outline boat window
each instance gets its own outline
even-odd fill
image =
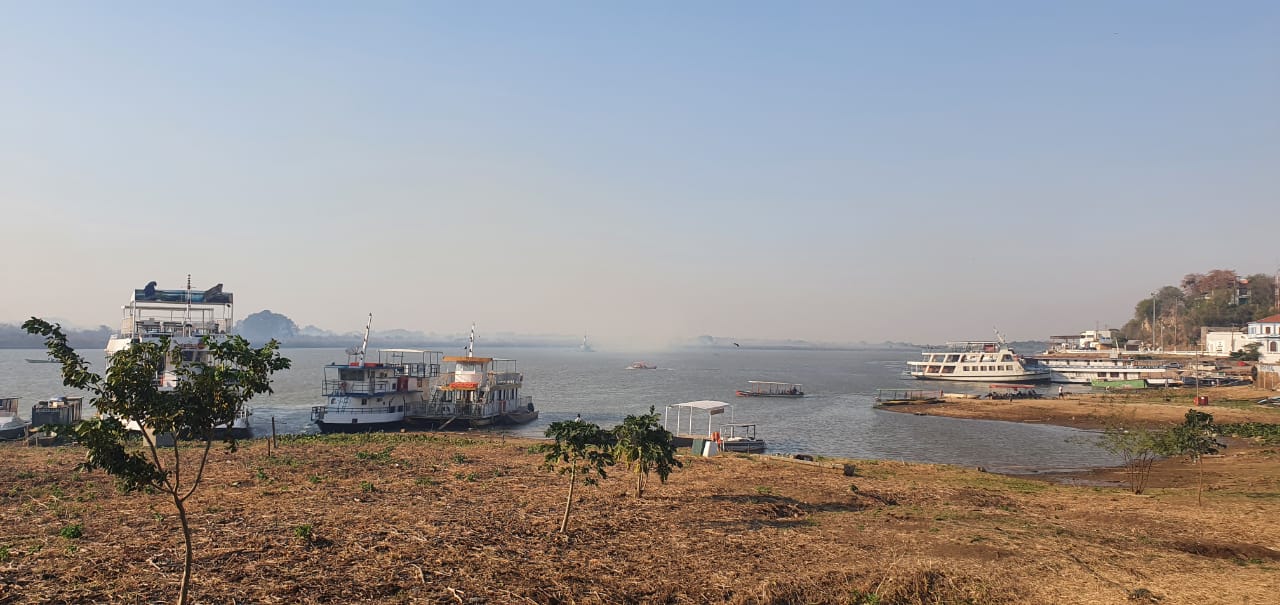
[[[359,381],[364,379],[363,371],[357,368],[339,368],[339,379],[345,381]]]

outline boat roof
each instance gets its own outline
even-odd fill
[[[447,356],[443,358],[443,362],[470,363],[488,363],[494,361],[494,358],[482,357],[458,356]]]
[[[748,381],[749,384],[758,384],[773,385],[796,386],[803,386],[799,383],[776,382],[764,381]]]
[[[379,350],[383,352],[396,353],[439,353],[439,351],[420,349],[398,348],[387,348]]]
[[[135,289],[133,302],[150,302],[190,304],[233,304],[233,293],[221,291],[221,284],[208,290],[183,290]]]
[[[666,407],[699,409],[710,412],[715,411],[722,411],[727,408],[732,407],[728,403],[710,400],[700,400],[689,402],[673,404]]]

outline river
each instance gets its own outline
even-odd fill
[[[532,396],[541,418],[528,425],[505,429],[519,436],[540,437],[549,423],[581,415],[583,419],[609,428],[628,414],[646,413],[651,405],[661,414],[667,404],[712,398],[732,403],[736,421],[758,424],[758,435],[769,443],[769,451],[980,466],[996,472],[1021,473],[1070,470],[1118,464],[1118,460],[1092,444],[1095,434],[1065,427],[910,415],[874,409],[875,388],[944,388],[949,391],[981,392],[986,386],[916,381],[903,377],[906,361],[919,358],[919,351],[903,349],[834,351],[725,349],[673,351],[641,355],[604,352],[585,353],[570,349],[513,348],[476,350],[478,355],[517,359],[524,376],[524,394]],[[285,349],[283,354],[292,360],[293,368],[275,375],[272,394],[252,401],[254,434],[269,434],[272,417],[282,433],[311,433],[310,407],[319,404],[323,365],[347,359],[341,349]],[[0,350],[0,396],[22,396],[21,409],[25,419],[36,400],[70,392],[62,387],[58,365],[26,363],[25,358],[43,358],[42,350]],[[801,399],[734,398],[734,389],[746,388],[748,379],[803,383],[807,396]],[[101,350],[83,352],[97,372],[103,367]],[[651,370],[624,369],[639,358],[659,368]]]

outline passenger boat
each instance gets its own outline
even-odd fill
[[[180,364],[208,362],[208,352],[203,339],[223,339],[231,334],[235,323],[233,294],[225,291],[220,283],[206,290],[193,290],[189,274],[185,290],[159,290],[153,280],[141,289],[135,289],[130,301],[122,307],[123,316],[120,329],[110,337],[105,350],[107,358],[138,343],[158,343],[166,337],[179,354]],[[231,424],[217,427],[220,432],[228,431],[234,436],[247,436],[250,430],[249,421],[252,411],[245,405]],[[158,380],[162,390],[171,390],[177,387],[178,373],[173,361],[167,361],[165,367],[159,369]],[[130,420],[125,423],[129,430],[141,430],[137,422]]]
[[[763,453],[766,449],[766,442],[756,437],[756,424],[723,424],[720,430],[720,447],[723,451],[749,453]]]
[[[431,387],[429,399],[411,405],[408,417],[409,422],[444,428],[461,428],[527,423],[539,418],[531,396],[521,395],[523,377],[516,360],[474,356],[475,335],[473,325],[466,356],[450,356],[442,358],[445,364],[452,364]]]
[[[805,396],[801,384],[795,383],[772,382],[758,381],[748,381],[749,386],[748,390],[739,390],[735,391],[736,396],[741,397],[771,397],[794,398],[801,398]]]
[[[625,369],[634,370],[648,370],[657,369],[657,366],[648,364],[642,361],[635,361]]]
[[[1050,369],[1031,363],[1013,351],[1000,337],[997,341],[969,341],[948,343],[944,350],[927,350],[922,353],[924,359],[920,361],[908,361],[909,375],[918,379],[981,382],[1015,381],[1022,382],[1047,381],[1050,377]]]
[[[382,349],[377,352],[377,361],[366,361],[366,353],[372,318],[370,313],[361,347],[347,350],[348,360],[344,363],[330,363],[324,367],[322,391],[326,403],[312,407],[312,420],[322,432],[363,432],[396,429],[405,426],[406,415],[411,406],[422,403],[432,379],[440,376],[442,352],[416,349]]]
[[[0,397],[0,440],[9,440],[25,438],[31,423],[21,418],[19,414],[19,397]]]
[[[1089,384],[1097,380],[1165,380],[1174,376],[1163,362],[1137,360],[1129,358],[1113,357],[1084,356],[1077,354],[1045,354],[1026,357],[1037,367],[1049,369],[1050,381],[1057,383]]]

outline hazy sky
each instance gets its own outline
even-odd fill
[[[982,339],[996,326],[1014,340],[1124,323],[1138,300],[1191,272],[1230,267],[1247,274],[1280,270],[1280,2],[371,2],[0,2],[0,233],[0,323],[36,315],[114,327],[132,289],[155,279],[164,288],[221,283],[236,295],[238,316],[269,308],[304,324],[355,331],[373,311],[377,326],[460,333],[474,320],[482,331],[589,334],[598,343],[635,346],[695,335],[847,341]]]

